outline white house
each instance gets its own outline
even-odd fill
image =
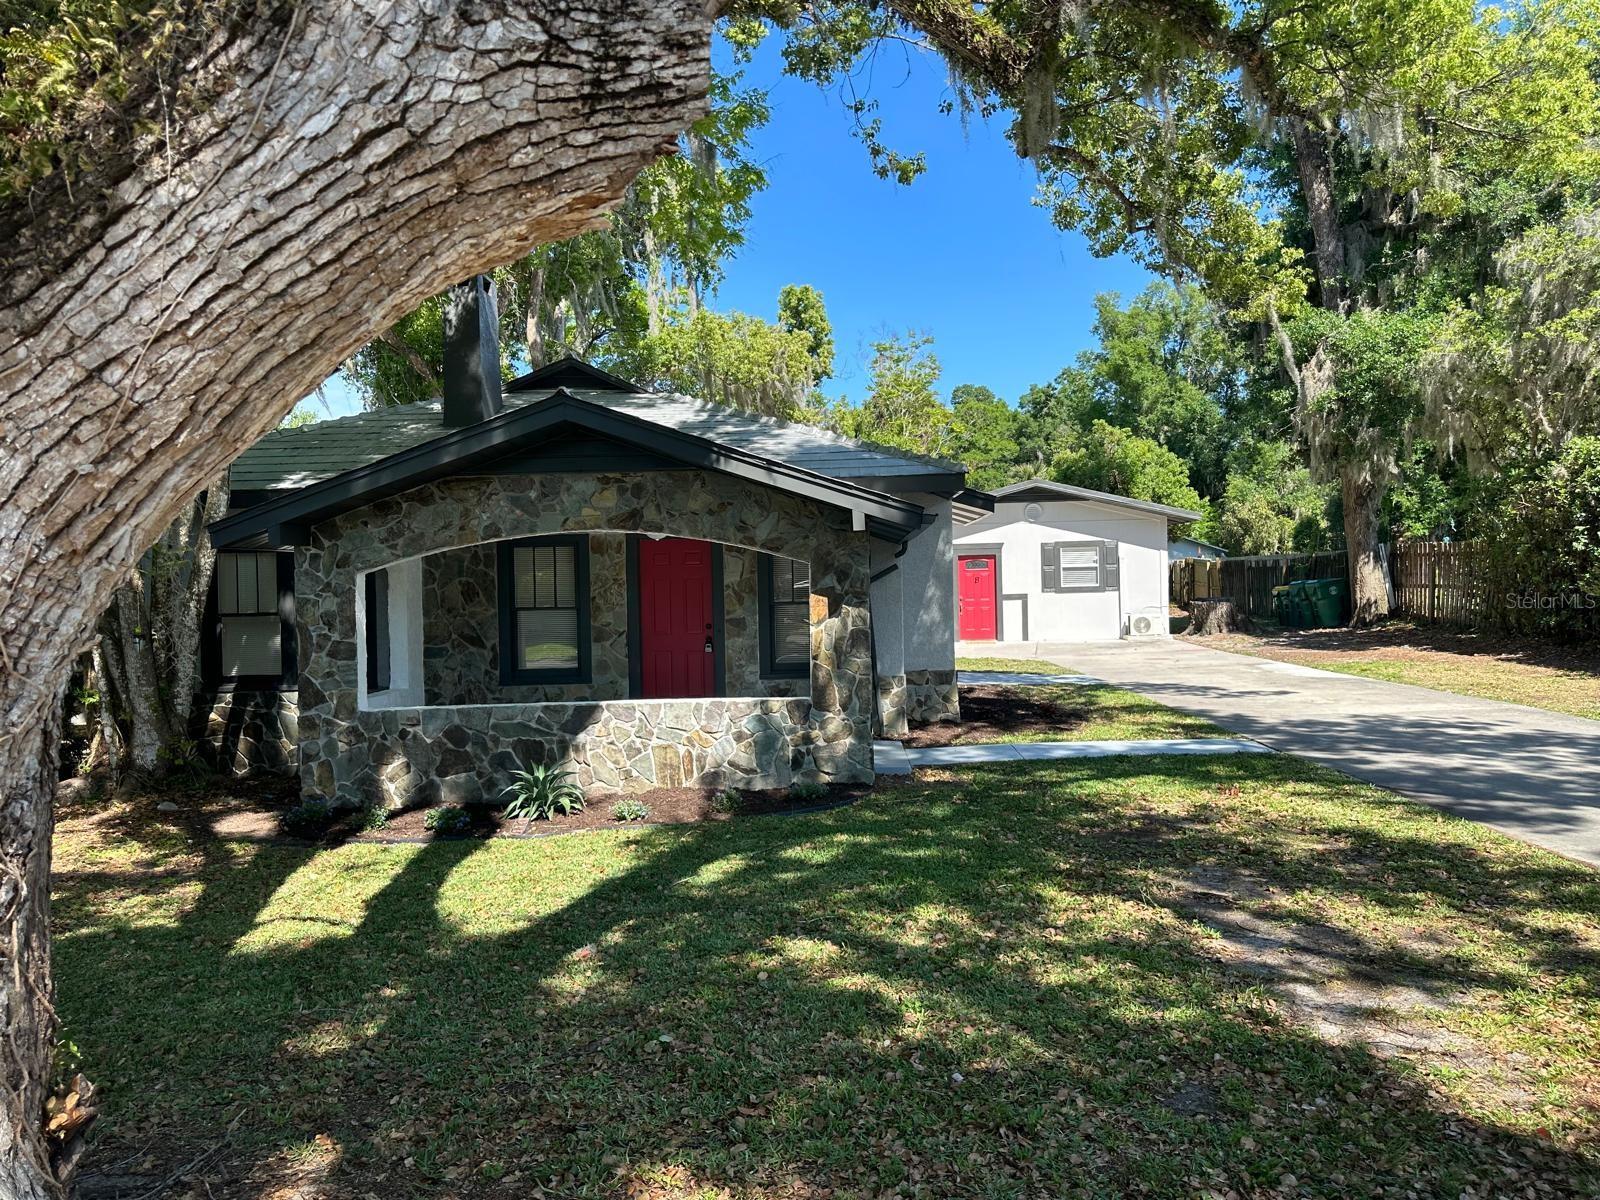
[[[1050,481],[1032,480],[994,491],[994,511],[970,516],[954,530],[958,638],[963,641],[1084,642],[1113,640],[1127,636],[1163,636],[1167,633],[1169,524],[1197,520],[1200,513]]]

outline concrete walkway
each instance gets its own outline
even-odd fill
[[[959,652],[1018,658],[1041,657],[1056,665],[1084,672],[1210,720],[1225,729],[1473,819],[1575,859],[1600,866],[1600,723],[1544,710],[1384,682],[1203,648],[1176,639],[1168,641],[963,647]]]
[[[1179,755],[1183,756],[1270,753],[1269,747],[1247,739],[1211,738],[1207,739],[1180,739],[982,743],[916,748],[909,748],[895,742],[875,742],[875,761],[878,774],[909,774],[914,768],[1123,756]]]

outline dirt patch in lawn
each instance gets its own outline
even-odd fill
[[[1008,736],[1039,734],[1059,734],[1086,723],[1091,715],[1087,708],[1067,704],[1044,693],[1044,689],[984,684],[959,686],[959,697],[962,721],[958,724],[946,722],[917,728],[897,740],[909,748],[921,748],[996,741]]]
[[[1177,908],[1200,921],[1217,936],[1208,944],[1214,956],[1229,969],[1259,979],[1271,989],[1291,1015],[1325,1041],[1337,1044],[1361,1044],[1382,1057],[1424,1058],[1472,1076],[1480,1091],[1515,1109],[1531,1102],[1537,1082],[1504,1056],[1495,1055],[1474,1039],[1447,1027],[1447,1017],[1470,1010],[1474,997],[1470,988],[1440,988],[1437,977],[1403,971],[1374,959],[1368,948],[1344,931],[1319,922],[1282,917],[1273,910],[1287,898],[1260,878],[1216,866],[1199,866],[1173,880]]]

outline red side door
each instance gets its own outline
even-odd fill
[[[642,698],[675,698],[706,697],[714,694],[714,670],[712,600],[712,544],[702,541],[670,538],[657,540],[641,539],[638,543],[638,570]]]
[[[958,558],[958,626],[960,640],[995,640],[997,636],[995,558],[991,555],[963,556]]]

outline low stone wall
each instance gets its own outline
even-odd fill
[[[234,691],[198,696],[195,704],[193,735],[203,756],[220,772],[241,776],[257,772],[292,775],[298,771],[298,695],[292,691]]]
[[[630,793],[673,786],[771,788],[822,776],[817,767],[818,731],[809,721],[811,704],[803,699],[739,698],[694,700],[578,702],[361,711],[341,728],[340,778],[335,779],[332,762],[325,757],[315,764],[317,791],[343,805],[374,805],[394,809],[442,803],[501,803],[512,772],[547,763],[572,771],[584,789]]]
[[[960,722],[960,710],[956,671],[952,669],[920,669],[906,671],[904,711],[907,722],[914,727],[943,722]]]

